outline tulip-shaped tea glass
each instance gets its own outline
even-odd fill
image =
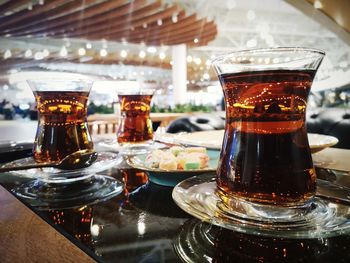
[[[117,135],[117,140],[119,144],[124,145],[134,145],[148,143],[152,142],[153,138],[153,133],[152,122],[150,116],[151,103],[153,92],[141,92],[136,94],[118,94],[118,98],[120,106],[120,115],[118,128]]]
[[[93,150],[93,143],[88,130],[87,117],[87,103],[90,90],[93,82],[89,79],[80,77],[80,79],[72,79],[74,80],[65,79],[46,81],[48,80],[27,80],[34,94],[37,106],[38,116],[38,125],[33,152],[35,161],[40,163],[43,162],[58,162],[68,155],[80,150]]]
[[[350,231],[349,217],[349,207],[325,199],[316,194],[316,176],[309,146],[305,123],[305,115],[308,95],[317,70],[325,54],[318,50],[303,48],[275,48],[257,50],[239,51],[216,58],[213,62],[223,89],[226,111],[226,125],[220,157],[215,177],[209,174],[191,178],[180,183],[174,188],[173,197],[177,204],[187,212],[205,221],[236,231],[257,235],[296,238],[319,238],[341,234]]]
[[[223,201],[230,207],[241,200],[262,204],[290,207],[303,206],[314,196],[316,188],[316,176],[309,147],[305,123],[305,117],[308,95],[316,72],[324,56],[322,51],[309,49],[295,48],[278,48],[237,52],[217,58],[213,62],[223,89],[226,111],[226,121],[225,132],[219,165],[216,178],[218,193]]]
[[[118,100],[119,104],[117,118],[117,125],[116,140],[107,140],[100,143],[101,147],[127,155],[141,154],[157,148],[164,147],[164,145],[155,142],[151,118],[150,119],[151,101],[155,90],[139,89],[138,90],[127,92],[118,92]]]
[[[121,161],[118,155],[110,153],[95,153],[87,122],[87,101],[92,84],[92,80],[83,75],[70,73],[48,72],[34,72],[33,75],[28,75],[27,81],[32,90],[36,100],[38,115],[38,125],[33,150],[35,163],[51,163],[58,164],[66,157],[73,154],[91,152],[90,165],[82,169],[69,168],[69,170],[62,170],[54,168],[33,169],[20,173],[38,178],[36,181],[24,185],[16,190],[17,194],[28,199],[38,199],[38,206],[55,206],[75,204],[104,198],[116,194],[122,187],[112,178],[94,174],[107,169]],[[25,159],[15,164],[20,165],[32,161]],[[80,162],[79,156],[71,162]]]

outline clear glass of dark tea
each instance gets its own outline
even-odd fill
[[[52,73],[46,72],[40,74],[37,78],[28,80],[27,81],[32,90],[36,100],[38,115],[38,126],[33,150],[35,161],[40,163],[45,162],[58,162],[68,155],[81,150],[93,150],[93,143],[87,127],[87,101],[93,81],[82,75],[65,73]]]
[[[87,116],[87,103],[93,80],[88,76],[75,73],[53,72],[25,72],[27,82],[33,91],[37,105],[38,117],[38,126],[33,150],[35,163],[46,163],[63,164],[69,164],[64,166],[40,168],[27,170],[22,173],[32,176],[37,179],[25,183],[13,190],[16,195],[24,199],[32,206],[42,209],[49,209],[73,207],[78,207],[110,198],[120,193],[123,188],[121,183],[111,177],[97,174],[118,164],[122,161],[118,154],[107,152],[96,152],[88,129]],[[16,164],[33,162],[32,158],[26,158]]]
[[[309,147],[305,123],[305,117],[308,95],[316,72],[325,54],[319,50],[303,48],[274,48],[267,49],[240,51],[216,58],[213,63],[223,89],[226,112],[226,120],[225,133],[216,178],[218,195],[227,206],[231,207],[241,201],[265,206],[296,207],[304,206],[315,195],[316,187],[316,176]]]
[[[144,144],[151,143],[153,139],[153,133],[152,122],[150,118],[150,114],[151,102],[153,94],[153,91],[141,91],[133,93],[119,93],[118,98],[120,106],[120,113],[118,118],[118,122],[117,139],[118,144],[125,146],[136,146],[139,144]]]

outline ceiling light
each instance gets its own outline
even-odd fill
[[[42,53],[44,57],[48,57],[50,54],[49,50],[48,49],[44,49]]]
[[[192,56],[187,56],[187,62],[190,63],[194,60],[193,59]]]
[[[37,60],[41,60],[45,57],[44,56],[43,52],[36,52],[34,55],[34,59]]]
[[[159,54],[159,58],[162,60],[164,60],[166,56],[164,52],[162,52]]]
[[[314,8],[319,9],[321,9],[323,6],[321,2],[317,0],[314,2]]]
[[[106,57],[108,54],[107,50],[103,48],[102,48],[99,53],[100,53],[101,58],[102,57]]]
[[[211,66],[211,61],[209,60],[210,59],[206,60],[206,64],[205,62],[206,66]]]
[[[10,49],[7,49],[4,54],[3,57],[5,59],[10,58],[12,55],[12,53]]]
[[[44,0],[39,0],[39,5],[44,5]]]
[[[78,52],[79,56],[83,56],[87,53],[86,52],[85,48],[82,47],[78,49]]]
[[[120,53],[120,55],[122,58],[126,58],[128,54],[126,50],[122,50]]]
[[[145,58],[146,54],[146,52],[142,50],[139,52],[139,57],[141,58]]]
[[[172,21],[173,23],[177,23],[178,22],[178,18],[177,14],[173,14],[172,17]]]
[[[194,38],[193,42],[197,44],[199,42],[198,38]]]
[[[158,19],[157,21],[157,25],[160,26],[163,24],[162,19]]]
[[[250,21],[254,20],[256,18],[256,14],[253,10],[249,10],[247,13],[247,19]]]
[[[79,48],[78,51],[79,56],[83,56],[87,53],[86,52],[85,48]]]
[[[154,47],[148,47],[147,50],[147,52],[152,53],[156,53],[157,51],[158,50]]]
[[[203,75],[203,79],[208,80],[210,79],[210,77],[208,73],[204,73]]]
[[[86,42],[86,47],[87,49],[91,49],[92,47],[92,45],[89,41],[87,44]]]
[[[144,23],[143,26],[143,28],[147,28],[147,23]]]
[[[257,40],[255,39],[251,39],[247,41],[246,46],[250,48],[257,46]]]
[[[68,52],[65,46],[62,46],[62,47],[59,54],[60,54],[61,57],[64,57],[68,55]]]
[[[32,52],[31,49],[27,49],[24,54],[25,57],[28,58],[32,56]]]

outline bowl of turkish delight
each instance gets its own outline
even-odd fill
[[[131,167],[145,171],[148,175],[150,181],[154,183],[166,186],[174,186],[178,183],[190,177],[206,173],[215,173],[217,167],[220,151],[207,149],[203,147],[190,147],[175,146],[168,148],[154,150],[146,154],[142,154],[128,157],[127,162]]]

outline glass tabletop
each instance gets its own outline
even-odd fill
[[[148,182],[147,175],[143,172],[129,167],[124,162],[116,167],[101,173],[115,178],[125,183],[124,191],[116,197],[96,204],[68,209],[40,211],[30,207],[33,211],[98,262],[116,262],[122,258],[122,262],[282,262],[312,262],[317,261],[326,262],[331,261],[336,255],[338,262],[350,262],[350,235],[321,239],[309,239],[305,240],[278,238],[269,238],[239,233],[213,226],[196,219],[182,211],[173,201],[171,195],[173,188],[163,186]],[[26,182],[27,178],[19,178],[9,174],[2,174],[0,178],[0,184],[10,191],[21,183]],[[328,180],[335,180],[337,175],[332,172],[323,170],[318,173]]]

